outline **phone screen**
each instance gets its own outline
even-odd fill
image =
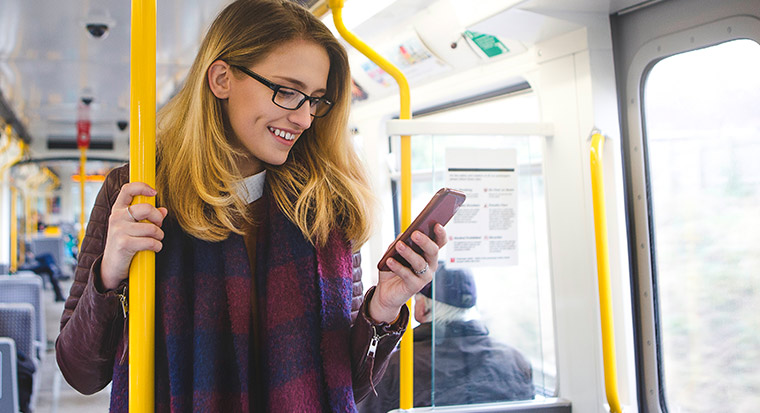
[[[418,253],[422,254],[421,248],[414,244],[411,240],[411,234],[417,229],[435,241],[433,229],[435,224],[439,223],[444,227],[454,215],[466,199],[466,195],[459,191],[448,188],[442,188],[434,195],[426,206],[403,233],[392,243],[378,264],[378,269],[382,271],[390,271],[386,263],[387,259],[392,257],[403,265],[408,266],[408,262],[402,257],[398,253],[395,249],[395,245],[398,241],[402,241]]]

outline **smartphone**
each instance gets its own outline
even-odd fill
[[[418,230],[432,239],[435,240],[433,229],[435,224],[439,223],[443,226],[445,226],[464,202],[466,198],[465,194],[457,190],[446,188],[441,188],[432,198],[421,212],[408,227],[390,246],[378,264],[378,269],[382,271],[390,271],[386,261],[391,257],[406,266],[409,265],[407,261],[399,255],[395,248],[397,242],[402,241],[418,253],[423,254],[422,249],[411,241],[411,234],[416,230]]]

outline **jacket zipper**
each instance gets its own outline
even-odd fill
[[[125,284],[124,288],[121,293],[117,292],[116,294],[119,298],[121,305],[122,309],[123,317],[126,321],[127,317],[128,311],[128,303],[126,294],[127,290],[127,286]]]
[[[123,365],[124,362],[128,353],[128,319],[127,321],[128,313],[128,307],[127,290],[128,284],[125,283],[123,289],[119,292],[116,293],[120,301],[124,321],[123,324],[122,340],[124,340],[123,352],[120,358],[119,365]]]
[[[373,335],[370,341],[368,351],[366,355],[367,360],[370,362],[369,371],[369,379],[371,388],[376,397],[378,395],[374,385],[373,376],[373,372],[375,357],[378,345],[381,339],[391,334],[390,333],[386,333],[382,335],[378,335],[377,328],[373,323],[372,326]]]

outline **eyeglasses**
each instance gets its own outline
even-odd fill
[[[318,118],[323,117],[328,114],[332,107],[333,102],[325,97],[315,97],[309,96],[299,90],[287,87],[274,83],[246,68],[238,65],[230,65],[237,69],[271,89],[273,90],[272,102],[282,108],[289,110],[297,110],[308,100],[310,113],[313,117]]]

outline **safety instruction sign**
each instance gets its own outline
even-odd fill
[[[487,57],[490,58],[509,52],[509,49],[495,36],[488,34],[471,31],[468,30],[464,32],[464,37]]]
[[[517,222],[518,204],[517,153],[515,149],[488,149],[448,148],[446,152],[447,186],[462,191],[467,195],[467,199],[446,227],[449,238],[447,249],[447,266],[454,267],[493,266],[516,265],[518,261]]]

